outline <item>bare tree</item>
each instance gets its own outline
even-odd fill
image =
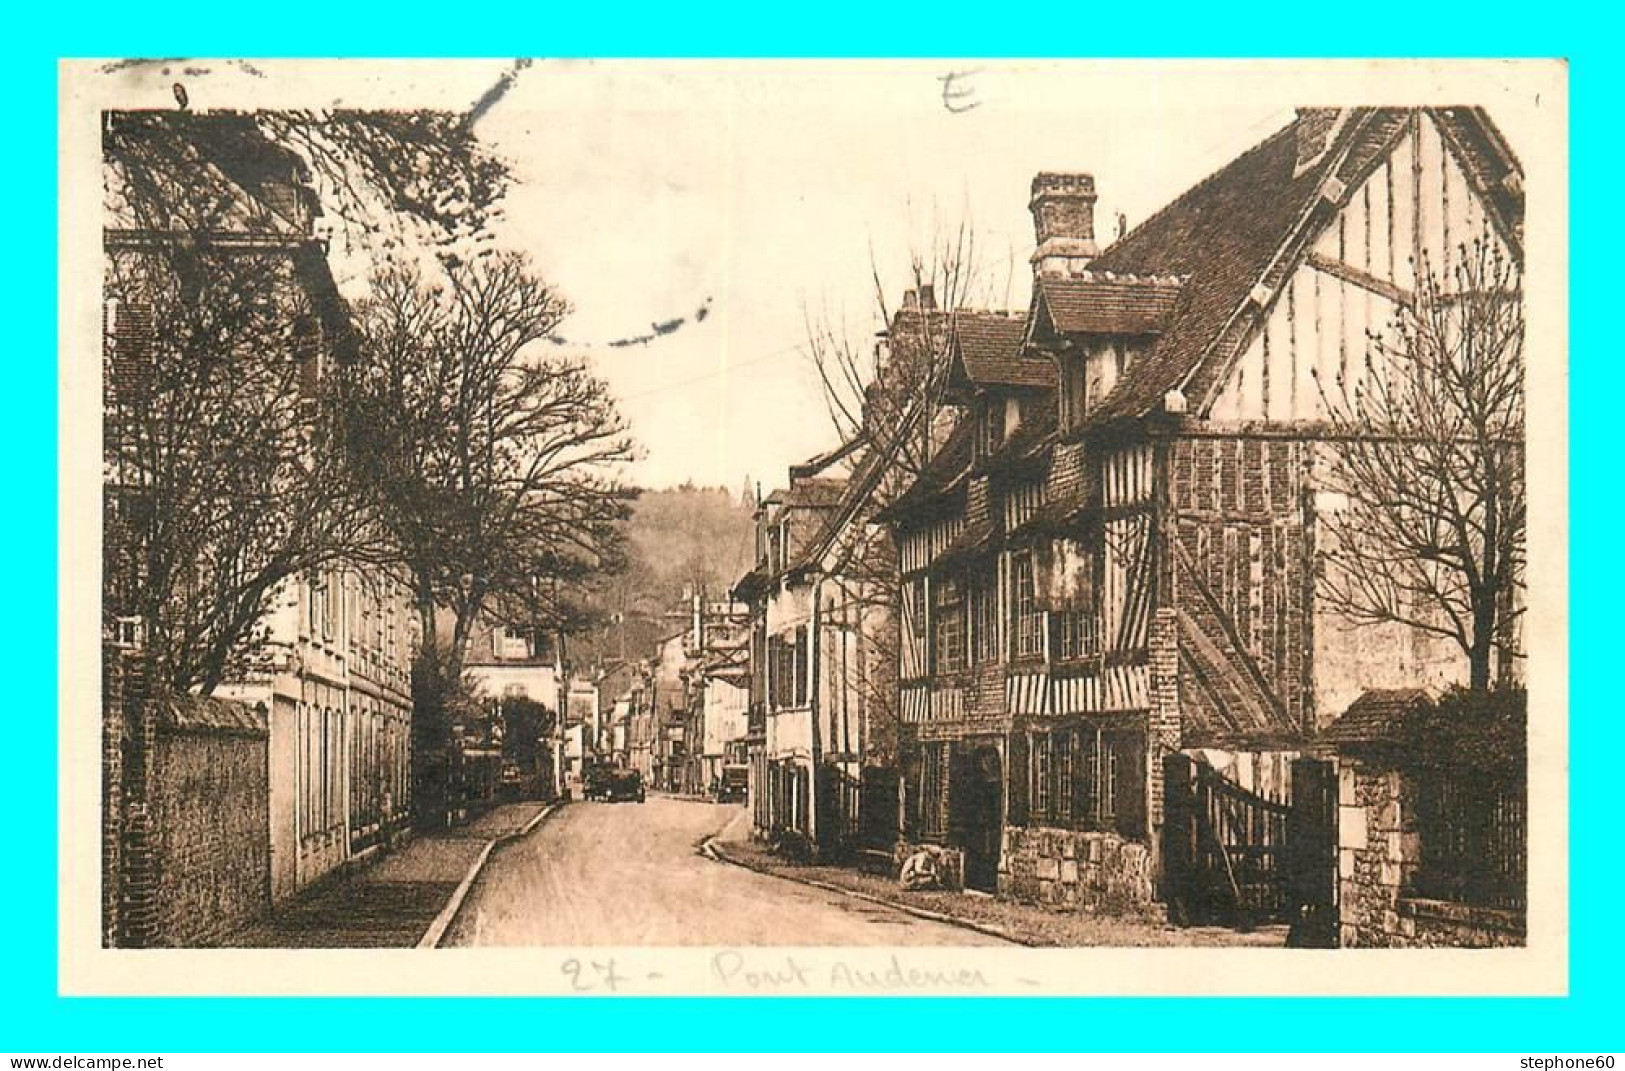
[[[879,344],[868,333],[854,340],[849,324],[826,307],[817,313],[804,307],[805,354],[818,373],[827,412],[841,442],[869,437],[871,445],[894,451],[897,472],[908,477],[917,474],[928,462],[941,436],[937,421],[947,381],[947,349],[953,311],[989,293],[987,274],[980,268],[974,228],[966,221],[940,230],[929,244],[910,250],[905,304],[894,308],[872,253],[870,271],[875,316],[885,329]]]
[[[483,611],[496,606],[512,619],[565,626],[581,605],[572,595],[589,577],[621,562],[621,527],[630,497],[618,470],[636,451],[606,386],[581,359],[537,355],[533,345],[551,336],[569,309],[563,299],[531,272],[522,256],[507,254],[447,265],[445,284],[428,282],[416,268],[393,267],[375,277],[372,297],[357,308],[363,355],[348,384],[352,456],[375,495],[376,507],[410,571],[426,646],[437,645],[436,609],[449,609],[455,622],[446,661],[455,677],[471,631]]]
[[[341,450],[331,370],[346,358],[351,341],[344,304],[334,289],[313,224],[320,210],[318,185],[346,226],[367,234],[391,229],[399,212],[448,243],[483,229],[506,183],[506,170],[479,148],[457,116],[421,113],[213,113],[109,112],[103,122],[107,329],[104,337],[105,627],[138,621],[163,682],[207,693],[263,655],[263,620],[275,589],[290,576],[344,561],[378,560],[387,553]]]
[[[333,440],[336,427],[328,386],[316,376],[324,322],[320,299],[302,279],[298,259],[285,253],[190,242],[113,251],[104,287],[111,311],[104,364],[105,560],[104,616],[140,620],[160,678],[173,689],[207,692],[245,669],[259,649],[264,615],[274,590],[287,578],[337,562],[378,556],[382,551]]]
[[[164,231],[209,231],[227,225],[246,208],[230,189],[235,185],[268,192],[267,208],[292,208],[300,193],[286,187],[286,167],[267,168],[268,147],[293,165],[346,237],[378,250],[411,240],[444,246],[486,235],[511,178],[506,163],[483,148],[466,116],[448,112],[335,109],[322,111],[258,111],[249,113],[164,111],[110,113],[103,127],[103,154],[113,179],[108,187],[110,207],[129,227]]]
[[[828,313],[804,313],[807,356],[818,372],[829,416],[842,442],[857,444],[851,456],[854,484],[845,497],[853,512],[840,519],[840,528],[826,554],[826,611],[841,631],[858,635],[855,653],[826,669],[859,704],[861,745],[867,761],[890,762],[895,759],[895,732],[900,720],[895,680],[901,638],[897,602],[901,588],[898,559],[890,532],[871,518],[897,498],[925,469],[958,416],[947,403],[951,339],[956,311],[985,301],[993,293],[989,273],[981,267],[974,226],[963,220],[952,227],[939,227],[932,241],[910,251],[905,302],[894,308],[873,256],[870,266],[875,315],[885,329],[879,342],[854,343],[847,326]]]
[[[1514,649],[1514,624],[1523,602],[1527,508],[1525,479],[1524,318],[1519,272],[1493,239],[1476,240],[1446,272],[1419,271],[1418,289],[1386,337],[1377,337],[1362,366],[1321,391],[1338,442],[1326,461],[1326,487],[1345,496],[1348,504],[1318,519],[1327,530],[1320,585],[1323,599],[1357,624],[1396,623],[1450,639],[1467,655],[1472,689],[1486,689],[1496,675],[1496,652],[1502,652],[1502,675]]]

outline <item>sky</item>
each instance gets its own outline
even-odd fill
[[[652,487],[684,481],[739,488],[748,477],[769,489],[784,482],[787,466],[830,448],[839,440],[806,348],[808,318],[830,322],[864,350],[880,324],[872,264],[893,307],[909,284],[909,257],[965,225],[975,238],[978,305],[1024,309],[1028,303],[1033,233],[1026,199],[1037,170],[1090,171],[1098,180],[1097,227],[1108,237],[1119,212],[1136,221],[1218,165],[1289,120],[1292,110],[1255,102],[1239,106],[1219,96],[1169,115],[1149,99],[1132,108],[1101,108],[1108,86],[1079,69],[939,63],[888,66],[683,63],[650,67],[603,64],[532,66],[482,122],[481,135],[516,165],[501,240],[529,250],[577,309],[561,333],[591,355],[619,398],[645,453],[635,475]],[[680,318],[686,324],[645,344],[614,348],[609,341],[650,335],[652,325]]]
[[[1089,172],[1097,185],[1096,231],[1103,247],[1115,235],[1120,214],[1130,227],[1292,119],[1294,106],[1339,103],[1485,103],[1517,149],[1521,131],[1538,117],[1538,95],[1494,65],[1343,62],[926,61],[714,61],[481,60],[213,63],[187,83],[193,107],[469,107],[485,99],[476,131],[514,172],[496,244],[524,251],[574,308],[560,330],[568,352],[587,356],[618,398],[642,452],[630,476],[643,486],[783,484],[787,466],[829,449],[839,440],[806,348],[808,319],[831,322],[865,350],[879,323],[872,266],[893,306],[906,288],[910,255],[964,224],[976,238],[976,305],[1026,309],[1033,237],[1027,202],[1031,178],[1040,170]],[[169,77],[127,85],[128,106],[171,106]],[[341,286],[356,294],[366,272],[335,257]],[[661,335],[653,324],[683,324]]]

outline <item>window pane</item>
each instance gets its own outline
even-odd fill
[[[1041,630],[1042,612],[1037,605],[1034,583],[1033,561],[1030,553],[1022,553],[1013,560],[1012,596],[1013,628],[1015,639],[1015,652],[1018,657],[1041,654],[1043,650],[1043,640]]]

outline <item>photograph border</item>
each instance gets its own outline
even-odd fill
[[[1570,933],[1576,935],[1582,933],[1582,920],[1592,917],[1584,914],[1584,903],[1597,889],[1592,883],[1595,872],[1589,869],[1596,861],[1592,852],[1583,852],[1580,847],[1607,844],[1606,829],[1597,830],[1596,823],[1607,810],[1606,798],[1593,793],[1600,785],[1596,782],[1581,783],[1587,763],[1592,761],[1598,771],[1605,751],[1601,746],[1587,747],[1584,741],[1587,732],[1596,733],[1596,719],[1583,719],[1581,713],[1588,708],[1583,699],[1582,682],[1585,676],[1577,670],[1573,674],[1576,687],[1571,702],[1570,747],[1574,760],[1571,766],[1571,820],[1570,843],[1574,846],[1571,857],[1574,893],[1570,918]],[[388,1033],[388,1040],[397,1044],[406,1039],[420,1039],[427,1047],[448,1042],[457,1047],[462,1047],[477,1039],[459,1035],[454,1038],[436,1037],[432,1025],[414,1021],[408,1007],[419,1002],[386,1002],[363,1001],[368,1005],[377,1005],[366,1013],[369,1024],[364,1037],[358,1037],[350,1023],[358,1010],[355,1001],[336,1006],[318,997],[295,1002],[304,1014],[309,1013],[312,1027],[301,1027],[299,1044],[315,1047],[331,1047],[321,1043],[324,1039],[362,1048],[374,1048],[387,1035],[380,1029],[385,1022],[398,1030]],[[1259,1008],[1260,1021],[1269,1021],[1280,1025],[1271,1029],[1271,1040],[1288,1046],[1313,1048],[1317,1042],[1312,1027],[1320,1028],[1319,1045],[1334,1042],[1330,1047],[1339,1048],[1335,1043],[1338,1039],[1369,1042],[1365,1035],[1343,1035],[1325,1028],[1336,1020],[1334,1010],[1343,1000],[1316,1001],[1310,1015],[1297,1010],[1289,1017],[1270,1015],[1263,1006]],[[766,1003],[757,1002],[738,1014],[744,1027],[742,1032],[730,1035],[729,1041],[742,1045],[756,1043],[781,1044],[801,1038],[800,1032],[786,1031],[805,1010],[796,1011],[799,1001],[790,1002],[774,1001]],[[1142,1001],[1114,1001],[1109,1004],[1087,1006],[1087,1010],[1110,1015],[1114,1024],[1126,1027],[1125,1037],[1157,1039],[1153,1044],[1179,1041],[1155,1024],[1166,1023],[1169,1010],[1162,999],[1153,1004]],[[100,1027],[127,1017],[129,1012],[122,1010],[134,1006],[162,1008],[162,1014],[152,1016],[144,1033],[167,1019],[172,1030],[191,1002],[187,1000],[119,1002],[120,1011],[86,1019],[84,1009],[105,1003],[76,1000],[61,1001],[52,999],[48,1013],[38,1019],[62,1025],[58,1007],[72,1008],[71,1016],[82,1028]],[[843,1021],[853,1024],[848,1032],[830,1038],[805,1038],[806,1041],[821,1041],[839,1044],[857,1044],[862,1037],[874,1037],[881,1045],[894,1045],[901,1041],[895,1026],[895,1014],[872,1004],[853,1005],[851,1012],[843,1012]],[[917,1047],[932,1043],[926,1039],[936,1039],[950,1047],[956,1047],[952,1027],[961,1013],[955,1013],[952,1006],[936,1002],[924,1003],[910,1000],[911,1005],[921,1008],[920,1018],[905,1031],[904,1047]],[[1211,1042],[1214,1036],[1213,1029],[1225,1022],[1232,1022],[1237,1008],[1229,1001],[1216,1005],[1198,998],[1183,998],[1181,1002],[1181,1035],[1194,1040]],[[1575,937],[1571,939],[1571,996],[1557,1005],[1566,1007],[1591,1006],[1595,991],[1586,980],[1587,965],[1595,961],[1598,952],[1618,944],[1618,939],[1609,935],[1594,943]],[[610,1006],[599,1002],[578,1003],[571,1010],[572,1026],[591,1024],[600,1026],[599,1031],[588,1025],[581,1037],[606,1036],[603,1030],[610,1030],[619,1017],[629,1011],[618,1002]],[[1481,1022],[1482,1032],[1474,1040],[1478,1045],[1497,1036],[1512,1040],[1507,1031],[1514,1029],[1514,1020],[1526,1020],[1524,1026],[1550,1018],[1534,1009],[1553,1007],[1550,1001],[1529,1002],[1515,1000],[1497,1003],[1499,1008],[1527,1005],[1529,1013],[1503,1017],[1499,1011],[1495,1022]],[[651,1006],[652,1015],[639,1021],[654,1024],[665,1022],[667,1029],[653,1028],[648,1040],[669,1045],[680,1040],[682,1036],[671,1031],[687,1013],[678,1006],[692,1003],[687,997],[676,1000],[661,1000]],[[1405,1044],[1402,1038],[1408,1037],[1414,1042],[1425,1042],[1425,1036],[1417,1030],[1425,1028],[1430,1016],[1418,1017],[1408,1008],[1395,1010],[1392,1029],[1384,1032],[1383,1045]],[[229,1013],[221,1015],[211,1012],[206,1032],[224,1041],[229,1035],[229,1027],[222,1031],[221,1027],[233,1019],[244,1026],[257,1001],[232,1001]],[[1591,508],[1578,495],[1571,505],[1572,538],[1576,549],[1575,561],[1581,560],[1585,539],[1579,519],[1580,510]],[[1580,613],[1588,588],[1582,583],[1574,586],[1575,599],[1570,618],[1576,638],[1585,635]],[[955,54],[998,52],[997,48],[984,49],[979,42],[958,40],[944,43],[955,46],[940,51]],[[1575,391],[1571,394],[1576,401],[1570,415],[1572,429],[1579,430],[1587,392]],[[34,906],[44,908],[43,915],[55,918],[55,890],[46,888]],[[47,784],[44,792],[30,777],[24,776],[23,798],[30,798],[35,794],[52,795],[56,786]],[[1583,485],[1582,471],[1586,464],[1584,452],[1573,454],[1571,459],[1573,483]],[[33,834],[37,831],[31,829],[24,834],[25,859],[50,859],[55,849],[54,839],[47,846],[47,852],[40,856],[27,855],[27,850],[33,843]],[[288,980],[296,987],[303,967],[294,953],[287,957]],[[603,50],[628,55],[626,48],[604,49],[602,42],[594,42],[588,37],[578,52],[583,54]],[[1571,286],[1584,287],[1587,276],[1578,256],[1573,261]],[[189,50],[202,54],[235,54],[244,50],[225,47]],[[12,1006],[18,1010],[38,1000],[37,995],[30,999],[23,993],[15,993]],[[48,776],[56,767],[51,762],[29,763],[29,774],[39,770]],[[1005,1043],[1027,1041],[1043,1042],[1046,1038],[1008,1038],[990,1031],[989,1038],[997,1037]],[[48,425],[53,407],[41,405],[29,408],[36,415],[44,414]],[[25,377],[25,389],[40,385],[34,381],[39,369],[29,369]],[[1571,114],[1578,118],[1582,112],[1577,94],[1570,99]],[[880,47],[875,50],[878,57],[896,55],[905,50]],[[48,132],[47,142],[55,147],[54,119],[44,124]],[[1581,333],[1581,325],[1577,320],[1571,331],[1571,350]],[[42,864],[29,870],[36,873],[52,874],[56,867]],[[29,945],[24,957],[30,964],[42,962],[34,958],[35,948]],[[53,731],[40,730],[39,736],[49,739],[54,738],[54,719],[46,726]],[[1245,1037],[1238,1042],[1244,1047],[1258,1048],[1257,1039]],[[1579,376],[1581,361],[1571,357],[1571,376]],[[281,51],[259,45],[249,53],[262,54]],[[54,532],[50,532],[51,545],[43,557],[47,562],[54,553]],[[1584,800],[1605,804],[1599,811],[1588,810]],[[54,927],[48,931],[35,927],[24,930],[27,934],[54,933]],[[1577,165],[1574,170],[1574,185],[1577,190],[1583,185]],[[418,43],[435,47],[438,51],[443,43],[423,38]],[[53,498],[54,486],[48,486],[42,500],[49,503]],[[1019,1015],[1025,1004],[1010,1006],[1009,1016]],[[52,473],[49,464],[31,468],[33,472]],[[1583,664],[1579,649],[1572,652],[1575,667]],[[988,1011],[996,1018],[1007,1013],[996,1007],[988,1007]],[[130,1039],[126,1038],[112,1047],[131,1049]],[[141,51],[127,47],[121,47],[108,52],[124,53]],[[874,41],[878,46],[886,43],[885,34],[877,34]],[[917,52],[919,41],[914,38],[906,50]],[[54,442],[52,448],[43,452],[42,457],[48,460],[54,452]],[[559,50],[556,46],[537,50],[557,54]],[[27,910],[30,900],[21,896],[23,912]],[[1589,828],[1598,839],[1588,841],[1586,832]],[[341,48],[323,48],[330,53],[346,51]],[[1114,1047],[1119,1043],[1102,1038],[1106,1045]],[[1073,1028],[1067,1032],[1073,1040],[1078,1036]],[[1576,251],[1578,255],[1580,234],[1576,231]],[[52,189],[50,203],[55,203],[57,193]],[[1357,50],[1358,40],[1345,43]],[[1144,950],[1133,950],[1133,955],[1147,955]],[[33,430],[49,432],[53,429],[48,426]],[[716,1040],[695,1038],[701,1044]],[[1600,405],[1600,393],[1591,395]],[[458,1012],[450,1010],[449,1018],[455,1018]],[[19,975],[32,978],[32,971]],[[1408,953],[1378,953],[1403,956]],[[670,54],[669,50],[661,49],[659,54]],[[1583,302],[1575,302],[1575,307],[1583,307]],[[617,1041],[633,1040],[622,1036]],[[413,1048],[410,1042],[401,1047]],[[279,1002],[278,1009],[288,1006]],[[44,398],[51,397],[48,388]],[[31,579],[39,578],[37,570]],[[48,947],[44,950],[48,953],[55,950]],[[1249,1006],[1256,1002],[1249,1000],[1245,1002]],[[64,1038],[54,1044],[65,1044]],[[155,1048],[173,1047],[161,1044]],[[447,52],[457,51],[453,45]],[[51,307],[43,303],[35,307]],[[1602,1020],[1592,1019],[1598,1026]],[[512,51],[527,51],[515,47]],[[365,953],[374,957],[380,953]],[[196,1047],[208,1048],[206,1043]],[[1386,998],[1377,998],[1386,1004]],[[244,1017],[237,1016],[240,1009]],[[97,1030],[98,1036],[106,1036]]]

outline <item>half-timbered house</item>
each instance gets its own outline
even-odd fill
[[[1448,270],[1466,244],[1485,239],[1515,263],[1521,262],[1521,169],[1489,119],[1478,109],[1304,109],[1288,126],[1210,176],[1099,254],[1093,236],[1094,181],[1087,175],[1038,175],[1030,200],[1038,237],[1032,305],[1021,336],[988,337],[968,318],[956,336],[954,371],[965,413],[949,445],[890,513],[902,553],[905,644],[900,659],[909,838],[957,850],[966,883],[1044,902],[1131,905],[1157,896],[1164,755],[1195,751],[1246,787],[1284,792],[1289,758],[1366,689],[1441,685],[1466,679],[1465,659],[1451,643],[1411,625],[1354,626],[1319,592],[1316,561],[1328,549],[1316,523],[1341,504],[1321,479],[1329,441],[1325,385],[1359,382],[1371,342],[1415,295],[1419,270]]]

